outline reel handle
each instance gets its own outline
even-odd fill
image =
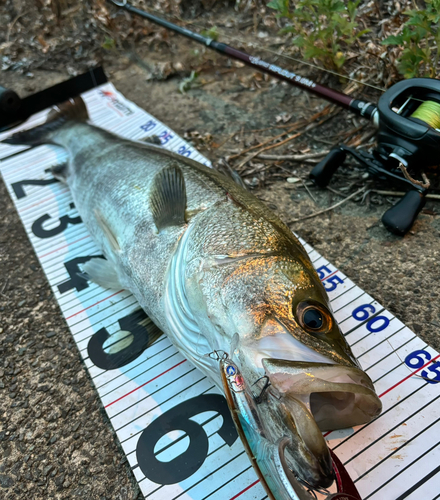
[[[409,231],[418,215],[424,206],[426,201],[425,197],[426,193],[415,189],[409,191],[392,207],[385,212],[381,220],[385,227],[391,232],[402,237]]]
[[[346,158],[346,152],[340,147],[336,147],[331,150],[324,159],[315,166],[310,173],[310,177],[314,182],[317,185],[321,187],[326,187],[329,183],[333,175],[336,171],[344,162]]]
[[[20,106],[21,101],[17,94],[13,90],[5,88],[0,85],[0,111],[7,114],[11,114],[17,110]]]

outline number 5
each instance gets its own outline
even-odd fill
[[[425,370],[421,371],[421,376],[429,383],[439,383],[440,381],[440,362],[436,361],[429,366],[427,368],[428,371],[435,373],[435,377],[432,378],[428,377],[429,373]]]
[[[323,281],[324,287],[327,292],[333,291],[338,285],[343,283],[343,280],[336,275],[334,275],[327,279],[328,280]],[[330,283],[330,287],[327,287],[326,284],[327,284]]]

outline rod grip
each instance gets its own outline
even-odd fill
[[[418,215],[426,203],[425,194],[417,190],[414,189],[407,192],[404,197],[392,207],[385,212],[381,220],[385,227],[391,232],[397,235],[403,236],[409,231]]]
[[[336,171],[340,165],[342,165],[345,160],[346,156],[346,152],[339,147],[338,147],[331,150],[324,159],[315,166],[310,173],[310,177],[314,182],[317,185],[321,187],[326,187],[329,183],[333,175]]]

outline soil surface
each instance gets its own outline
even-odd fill
[[[83,364],[2,180],[0,192],[0,498],[17,499],[77,498],[122,500],[142,497]],[[380,223],[381,214],[398,198],[388,198],[370,193],[365,203],[351,200],[336,209],[310,219],[292,223],[296,219],[331,206],[344,198],[331,191],[286,182],[287,177],[307,178],[311,164],[290,162],[277,163],[255,159],[244,178],[256,194],[274,208],[293,230],[434,348],[440,349],[440,290],[439,246],[440,224],[438,202],[429,202],[409,233],[403,238],[392,235]],[[115,50],[104,55],[104,67],[111,82],[128,98],[193,142],[198,149],[217,164],[245,148],[283,132],[277,126],[291,123],[325,109],[325,102],[283,84],[257,77],[252,69],[241,67],[182,38],[170,36],[167,42],[131,51]],[[361,124],[344,111],[334,118],[298,138],[288,152],[321,152],[339,139],[334,136]],[[32,76],[15,71],[2,72],[0,84],[15,90],[23,96],[68,78],[70,70],[60,64],[58,70],[34,70]],[[179,92],[179,86],[195,67],[203,69],[199,77],[185,93]],[[354,173],[346,168],[332,182],[331,187],[337,190],[348,185]],[[166,62],[172,69],[167,79],[158,79],[166,69],[155,65]],[[355,171],[354,183],[362,179],[360,171]],[[371,189],[383,189],[383,184],[371,183]],[[265,176],[249,174],[253,170],[266,172]],[[229,162],[236,167],[245,156]],[[275,154],[283,154],[283,148],[270,151]]]

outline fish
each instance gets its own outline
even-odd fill
[[[226,396],[234,420],[256,470],[263,479],[270,498],[281,500],[306,497],[302,485],[312,488],[328,488],[335,480],[331,455],[322,432],[368,423],[380,414],[382,406],[369,376],[363,371],[342,334],[332,311],[328,296],[303,246],[284,222],[260,200],[230,178],[195,161],[148,142],[127,140],[92,124],[84,101],[79,96],[53,108],[44,124],[12,135],[3,142],[34,147],[47,143],[64,148],[68,154],[68,162],[52,168],[52,175],[69,186],[77,211],[106,259],[92,257],[81,269],[88,279],[106,288],[130,290],[155,326],[149,333],[149,346],[163,333],[186,358],[214,381]]]

